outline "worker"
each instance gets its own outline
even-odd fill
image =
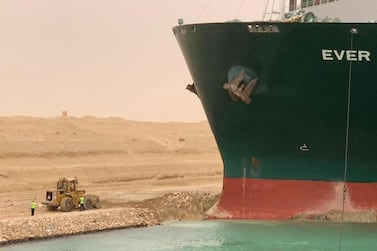
[[[84,204],[84,198],[82,195],[80,198],[80,211],[82,211]]]
[[[32,200],[30,207],[31,209],[31,216],[34,216],[35,208],[36,208],[36,204],[35,200]]]

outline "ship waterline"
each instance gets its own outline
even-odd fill
[[[209,219],[282,219],[308,218],[318,215],[325,220],[327,214],[335,210],[339,211],[343,210],[343,195],[345,201],[344,208],[346,212],[357,212],[368,211],[372,209],[377,210],[377,184],[373,183],[346,183],[347,191],[344,193],[344,182],[338,182],[319,181],[303,180],[282,180],[260,179],[224,178],[224,189],[221,197],[219,201],[207,214]]]
[[[286,219],[302,213],[313,212],[324,213],[329,210],[343,208],[343,187],[346,188],[345,210],[377,210],[377,156],[375,152],[377,140],[377,119],[374,115],[377,110],[377,88],[374,71],[377,67],[377,23],[336,23],[230,22],[225,23],[182,25],[173,29],[193,79],[196,91],[205,111],[224,163],[224,184],[222,196],[212,217],[216,218],[261,219]]]

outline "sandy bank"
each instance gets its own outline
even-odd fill
[[[191,123],[172,122],[168,123],[156,123],[124,120],[119,118],[71,117],[45,118],[21,117],[0,117],[0,240],[2,244],[34,239],[39,239],[111,229],[153,225],[170,220],[191,218],[200,219],[203,213],[212,197],[221,192],[222,184],[222,162],[213,136],[207,122]],[[66,213],[58,212],[47,212],[42,204],[45,199],[46,190],[55,190],[56,181],[63,177],[78,177],[80,189],[85,189],[88,193],[100,196],[103,207],[98,210]],[[29,204],[34,198],[39,204],[35,217],[30,217]]]
[[[164,223],[168,221],[174,220],[195,219],[199,220],[203,218],[205,211],[217,201],[218,196],[213,194],[194,192],[182,192],[168,194],[158,197],[137,202],[131,202],[117,206],[113,204],[110,208],[81,211],[76,211],[68,213],[58,212],[50,212],[46,213],[46,209],[39,209],[39,215],[0,220],[0,245],[7,245],[18,242],[53,238],[72,235],[103,231],[108,230],[129,228],[132,227],[146,227]],[[40,211],[44,211],[43,215]]]

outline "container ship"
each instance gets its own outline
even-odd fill
[[[377,210],[377,105],[377,81],[374,76],[377,64],[377,3],[367,0],[292,0],[279,2],[277,11],[266,7],[262,21],[243,22],[236,20],[220,23],[182,24],[172,28],[194,82],[186,87],[197,95],[200,100],[221,154],[224,167],[223,189],[219,201],[208,213],[208,218],[231,219],[292,219],[299,215],[324,214],[332,210],[348,212]],[[278,14],[278,20],[273,19]]]

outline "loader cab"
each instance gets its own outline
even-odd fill
[[[78,183],[77,178],[63,178],[65,179],[60,179],[57,183],[57,190],[61,190],[63,192],[69,192],[74,191],[76,190],[76,186]]]

